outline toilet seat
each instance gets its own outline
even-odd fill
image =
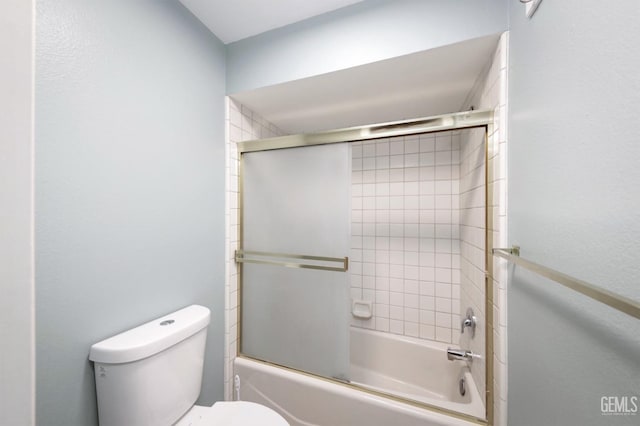
[[[288,422],[274,410],[259,404],[245,401],[234,401],[232,402],[216,402],[212,407],[195,406],[180,419],[174,426],[289,426]]]

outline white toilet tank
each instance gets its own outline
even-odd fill
[[[210,321],[210,311],[205,306],[193,305],[95,344],[91,348],[89,357],[95,364],[95,375],[100,426],[168,426],[173,424],[195,404],[201,390],[207,327]]]

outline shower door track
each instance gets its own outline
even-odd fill
[[[261,151],[336,143],[352,142],[424,133],[428,133],[488,126],[492,124],[493,116],[493,111],[489,110],[471,110],[473,111],[461,112],[417,119],[391,122],[364,126],[360,126],[314,133],[302,134],[238,142],[238,153]]]
[[[239,157],[238,184],[238,252],[243,254],[243,185],[244,153],[340,143],[354,142],[420,134],[478,128],[485,128],[485,151],[484,156],[485,176],[485,320],[486,324],[485,347],[485,382],[486,390],[485,401],[486,419],[479,419],[465,414],[452,411],[433,405],[425,404],[372,390],[352,384],[326,378],[285,366],[269,363],[278,367],[346,386],[359,391],[381,396],[480,424],[494,425],[494,367],[493,363],[494,353],[493,330],[493,263],[491,254],[493,249],[492,226],[492,218],[488,215],[493,205],[493,191],[489,189],[490,164],[489,160],[491,152],[489,136],[493,134],[494,114],[492,110],[472,110],[468,111],[415,119],[338,129],[314,133],[301,134],[245,141],[237,143]],[[253,358],[242,353],[242,262],[238,262],[238,306],[237,310],[238,336],[237,356]]]

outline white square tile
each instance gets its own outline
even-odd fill
[[[390,196],[403,196],[404,194],[404,186],[405,188],[404,182],[399,182],[395,183],[390,183],[389,186],[389,192]]]
[[[453,226],[449,224],[439,224],[435,225],[435,238],[446,239],[451,239],[453,236]]]
[[[452,298],[452,285],[449,283],[436,282],[436,297]]]
[[[451,283],[452,281],[452,271],[450,268],[446,268],[436,267],[435,270],[435,281],[441,283]]]
[[[375,195],[378,196],[389,196],[389,183],[379,183],[375,184]]]
[[[375,227],[375,223],[373,222],[362,223],[362,235],[365,236],[375,236],[376,229]]]
[[[389,208],[392,209],[403,209],[404,207],[404,197],[402,196],[390,196],[389,200],[390,204]]]
[[[414,168],[408,168],[404,169],[404,180],[407,182],[415,181],[419,181],[421,180],[420,173],[420,168],[416,167],[412,167]]]
[[[436,152],[435,157],[435,164],[436,166],[443,165],[448,165],[452,164],[452,156],[451,151],[445,151],[441,152]]]
[[[390,319],[399,320],[404,320],[404,310],[402,306],[401,307],[402,304],[396,306],[395,307],[393,303],[389,307],[389,315]]]
[[[376,221],[376,211],[374,210],[362,210],[361,213],[361,221],[364,223],[371,223]],[[353,216],[356,213],[361,211],[355,210],[354,210],[352,216],[355,220],[355,216]]]
[[[413,322],[415,323],[419,322],[420,317],[419,312],[419,310],[415,308],[409,308],[405,307],[404,310],[404,320],[409,322]]]
[[[411,308],[418,309],[419,307],[419,298],[420,296],[413,294],[406,294],[405,292],[404,296],[404,300],[405,314],[406,315],[407,308]]]
[[[421,324],[419,330],[420,328],[420,338],[431,340],[435,339],[435,327],[432,325],[427,325]]]
[[[392,182],[403,182],[404,180],[404,169],[402,168],[393,168],[389,170],[389,181]]]
[[[390,155],[399,155],[404,154],[404,144],[403,140],[393,139],[392,139],[389,144],[390,151]]]
[[[420,154],[405,154],[404,157],[404,167],[417,167],[422,164],[420,164]]]
[[[407,223],[411,223],[415,224],[420,223],[419,216],[419,210],[404,210],[404,222]]]
[[[390,145],[389,141],[382,141],[376,143],[376,156],[388,156],[390,152]]]
[[[363,183],[376,183],[376,175],[377,171],[375,170],[369,169],[371,170],[364,170],[362,171],[363,177]]]
[[[435,300],[435,307],[437,312],[442,312],[451,313],[452,311],[451,299],[445,298],[436,297]]]
[[[418,238],[419,234],[419,225],[417,224],[405,224],[404,227],[404,236],[407,237],[414,238]]]
[[[370,208],[374,208],[377,210],[389,210],[390,208],[390,197],[386,196],[379,196],[375,197],[371,197],[369,198],[373,198],[374,203],[374,207],[369,207],[369,203],[363,203],[363,208],[367,209]],[[366,196],[365,199],[367,198]]]
[[[420,190],[422,183],[416,182],[405,182],[404,185],[404,194],[407,195],[418,195],[420,194]]]
[[[389,306],[388,304],[376,303],[374,309],[374,310],[376,317],[387,318],[389,318]]]
[[[452,315],[447,313],[437,312],[435,316],[435,322],[436,326],[441,327],[448,328],[452,328]]]
[[[362,156],[365,157],[375,157],[376,153],[376,145],[373,143],[367,143],[362,146]]]
[[[405,236],[404,241],[404,250],[407,251],[420,251],[420,239],[415,237],[413,237]]]
[[[378,183],[388,183],[390,179],[390,171],[387,167],[386,169],[382,169],[378,170],[375,171],[375,182]]]
[[[443,166],[436,166],[435,169],[435,179],[438,180],[451,180],[452,178],[452,166],[450,165],[445,165]]]
[[[375,300],[376,304],[384,304],[388,305],[389,303],[389,291],[384,291],[376,290],[375,293]]]
[[[423,166],[419,168],[420,172],[420,180],[423,181],[431,181],[435,180],[435,167],[433,166]]]
[[[439,268],[451,268],[451,263],[452,255],[447,253],[436,253],[435,255],[436,267]],[[444,281],[436,280],[442,282]]]
[[[390,250],[404,250],[404,238],[395,237],[391,237],[390,240]]]
[[[402,223],[393,223],[389,225],[389,236],[392,237],[403,237],[404,235],[404,224]],[[398,211],[402,212],[401,210]]]
[[[376,279],[373,275],[363,275],[362,278],[363,298],[364,296],[364,289],[373,290],[376,288]],[[372,299],[366,299],[369,300],[374,300]]]
[[[435,268],[431,267],[425,267],[421,266],[420,269],[420,274],[419,276],[421,281],[434,281],[435,279]]]
[[[392,292],[396,292],[403,293],[404,291],[404,280],[400,278],[390,278],[390,291]]]
[[[419,253],[417,252],[405,252],[404,255],[404,263],[405,265],[418,266],[419,264]]]
[[[362,170],[375,170],[376,166],[376,158],[374,157],[364,157],[362,160]]]
[[[419,281],[415,280],[411,280],[405,279],[404,282],[404,292],[407,294],[419,294],[420,287],[419,286]]]
[[[376,317],[376,324],[375,329],[378,331],[389,332],[389,319],[387,318],[382,318]]]
[[[406,280],[419,280],[420,278],[419,271],[419,267],[415,266],[407,265],[405,265],[404,270],[405,286],[406,284]]]
[[[420,331],[419,324],[417,323],[405,322],[404,327],[405,325],[405,335],[413,337],[419,337],[420,335]]]
[[[431,210],[435,209],[435,196],[433,195],[423,195],[419,196],[419,205],[421,210]],[[424,219],[426,220],[420,222],[430,223],[433,223],[433,219]]]
[[[389,167],[392,168],[403,168],[404,166],[404,155],[390,155],[390,160]]]
[[[420,295],[422,296],[435,296],[435,283],[428,281],[420,281]],[[421,297],[421,309],[431,309],[431,310],[435,309],[435,299],[432,297],[431,302],[432,308],[427,308],[423,306],[423,300]]]
[[[432,195],[436,193],[435,188],[435,183],[437,182],[431,181],[421,181],[419,185],[419,194],[422,195]]]
[[[352,170],[355,171],[361,171],[363,168],[363,162],[361,158],[356,158],[352,159]]]
[[[389,156],[378,156],[380,157],[376,157],[376,161],[375,166],[376,169],[388,169],[390,165],[390,161]]]
[[[435,166],[435,160],[436,156],[435,153],[431,152],[421,152],[419,156],[419,165],[420,167],[429,166]]]
[[[404,322],[402,321],[391,319],[390,322],[390,332],[396,334],[400,334],[400,335],[404,334]]]
[[[419,250],[421,253],[424,252],[428,252],[432,253],[436,251],[436,240],[432,238],[421,238],[419,241]]]
[[[431,223],[422,223],[419,225],[420,237],[421,239],[430,238],[434,238],[435,236],[435,228],[433,224]]]
[[[420,202],[419,204],[420,197],[416,195],[405,195],[404,198],[404,208],[408,210],[416,210],[420,209]]]
[[[431,152],[435,151],[435,137],[431,135],[426,135],[424,136],[420,136],[420,152]]]
[[[452,136],[450,132],[442,132],[444,133],[437,134],[436,137],[436,151],[451,151],[452,147],[451,146]]]
[[[452,339],[452,330],[449,328],[437,327],[437,325],[435,329],[436,333],[435,340],[447,343],[451,343]]]
[[[419,140],[416,136],[411,138],[405,138],[404,145],[404,152],[405,154],[414,153],[418,153],[420,150],[420,145]]]
[[[404,265],[390,265],[389,268],[389,274],[390,278],[404,278]]]
[[[401,292],[393,292],[393,291],[389,293],[390,295],[390,305],[398,307],[403,307],[404,305],[404,294]]]

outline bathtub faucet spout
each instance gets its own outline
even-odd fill
[[[474,355],[472,351],[461,349],[447,348],[447,357],[449,361],[459,360],[463,360],[471,362],[473,359]]]

